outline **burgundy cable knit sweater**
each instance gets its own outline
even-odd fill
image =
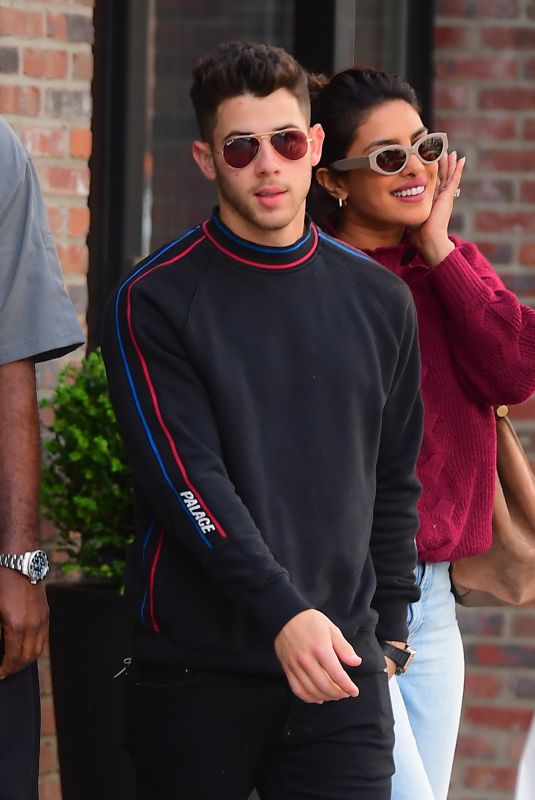
[[[425,410],[423,443],[418,463],[418,474],[424,488],[419,504],[420,528],[417,538],[419,559],[430,562],[453,560],[485,551],[491,544],[491,522],[495,480],[496,444],[493,405],[514,404],[527,400],[535,390],[535,310],[524,305],[507,289],[475,245],[451,236],[456,248],[434,269],[429,268],[422,256],[408,243],[365,252],[406,281],[412,291],[418,315],[422,365],[422,392]]]

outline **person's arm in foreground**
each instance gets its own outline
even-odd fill
[[[39,547],[38,524],[38,500],[40,465],[40,445],[34,362],[30,359],[0,365],[0,509],[0,552],[19,553],[35,549]],[[0,620],[5,652],[0,668],[0,679],[26,666],[39,656],[47,640],[48,607],[42,584],[32,585],[25,576],[6,568],[0,568]]]

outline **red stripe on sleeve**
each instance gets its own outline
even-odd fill
[[[203,241],[204,237],[195,242],[181,254],[168,261],[156,265],[146,272],[137,277],[129,286],[127,296],[127,322],[131,340],[140,362],[152,401],[155,413],[161,428],[169,443],[171,451],[185,483],[194,494],[200,505],[213,523],[215,528],[222,537],[226,538],[227,534],[221,525],[209,509],[199,493],[194,486],[188,476],[171,434],[163,419],[159,405],[157,395],[149,373],[148,367],[134,333],[132,321],[132,304],[131,293],[132,289],[138,282],[158,268],[174,263],[187,255],[196,246]]]

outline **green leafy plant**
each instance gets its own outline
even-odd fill
[[[80,365],[68,365],[59,373],[56,387],[51,397],[40,402],[40,407],[53,411],[53,419],[47,426],[48,435],[44,442],[45,460],[42,475],[41,504],[44,516],[54,524],[58,531],[58,550],[67,553],[66,570],[78,570],[84,577],[103,578],[118,582],[122,580],[126,547],[133,537],[132,474],[117,427],[115,415],[109,399],[105,369],[100,351],[96,350],[84,358]]]

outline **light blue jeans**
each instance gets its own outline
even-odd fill
[[[392,800],[447,800],[448,790],[460,719],[464,681],[464,653],[455,611],[455,601],[450,589],[449,562],[418,564],[416,570],[417,581],[421,589],[421,599],[409,607],[409,644],[418,651],[406,674],[392,678],[389,683],[394,714],[396,739],[394,753],[396,772],[393,778]]]

